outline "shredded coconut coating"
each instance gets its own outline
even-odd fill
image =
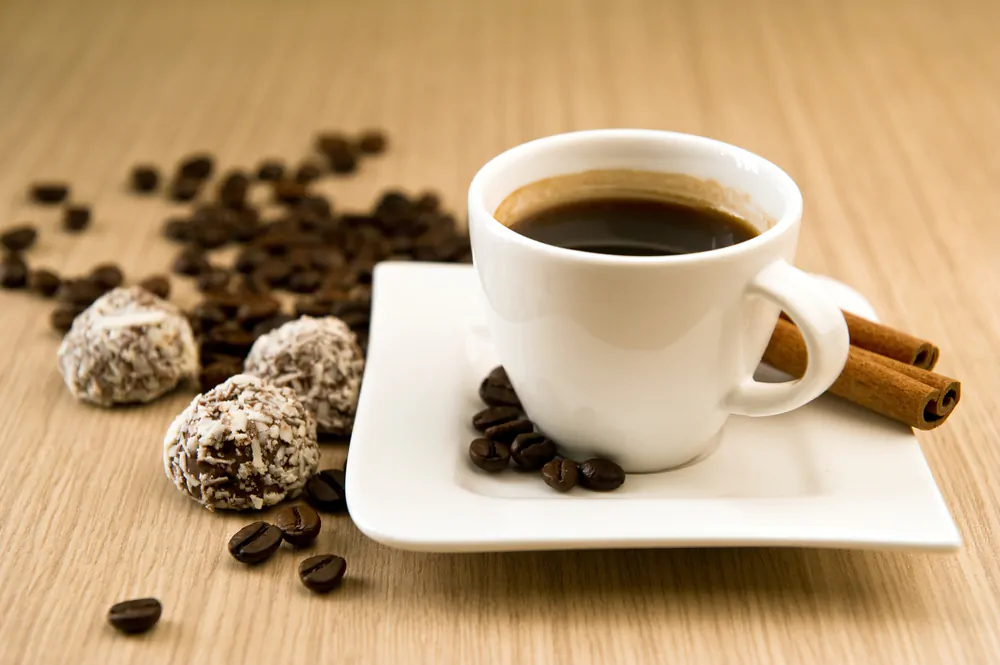
[[[58,350],[58,364],[68,389],[78,399],[101,406],[149,402],[174,389],[183,379],[196,373],[198,362],[197,349],[189,322],[179,309],[142,288],[135,286],[117,288],[99,298],[75,319]]]
[[[271,385],[256,377],[243,374],[234,376],[194,400],[173,422],[164,439],[163,461],[166,474],[180,490],[209,509],[258,510],[298,495],[309,477],[316,472],[320,455],[317,443],[315,422],[291,389]]]
[[[344,322],[335,317],[316,318],[303,316],[258,338],[251,349],[245,362],[245,371],[277,385],[291,387],[316,419],[318,430],[323,433],[342,436],[349,435],[352,429],[364,367],[364,357],[354,334]]]

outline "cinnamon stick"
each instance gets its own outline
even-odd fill
[[[868,409],[918,429],[928,430],[940,426],[955,408],[961,396],[961,387],[958,381],[856,346],[852,344],[846,365],[837,381],[830,387],[829,392]],[[807,356],[804,340],[795,325],[780,318],[762,360],[777,369],[795,377],[801,377],[805,372]]]
[[[851,345],[906,364],[929,370],[935,366],[939,357],[939,348],[930,342],[874,321],[869,320],[846,311],[843,314],[848,327]],[[781,318],[788,320],[784,312]]]

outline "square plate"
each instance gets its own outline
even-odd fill
[[[731,417],[717,451],[703,461],[682,469],[656,474],[630,475],[621,489],[604,495],[576,488],[563,495],[553,491],[535,475],[511,471],[493,475],[482,473],[467,460],[467,444],[476,436],[470,417],[483,407],[476,392],[480,379],[498,362],[485,323],[484,297],[473,266],[382,262],[376,269],[369,355],[349,454],[347,498],[353,520],[367,536],[393,547],[436,552],[635,547],[774,546],[869,548],[954,549],[962,542],[911,429],[829,396],[788,414],[765,418]],[[865,299],[843,284],[823,279],[840,306],[870,317],[874,314]]]

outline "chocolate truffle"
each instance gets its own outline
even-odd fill
[[[267,383],[256,377],[240,373],[196,398],[174,421],[165,436],[163,457],[165,472],[178,488],[208,509],[258,510],[299,494],[308,478],[316,472],[319,460],[315,422],[292,390]]]
[[[72,394],[80,400],[102,406],[118,404],[149,402],[174,389],[184,379],[197,371],[197,351],[189,321],[178,308],[139,287],[119,287],[101,296],[75,319],[58,350],[58,364],[67,386]]]
[[[364,365],[364,357],[354,334],[344,322],[335,317],[314,318],[309,316],[302,316],[258,338],[251,349],[245,362],[245,371],[278,385],[292,388],[316,419],[319,432],[341,436],[351,434]]]

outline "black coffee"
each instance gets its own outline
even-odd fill
[[[527,237],[554,246],[596,253],[635,256],[657,256],[696,253],[735,245],[757,236],[759,232],[746,221],[716,208],[694,205],[665,199],[617,197],[569,201],[538,210],[512,223],[510,228]]]

